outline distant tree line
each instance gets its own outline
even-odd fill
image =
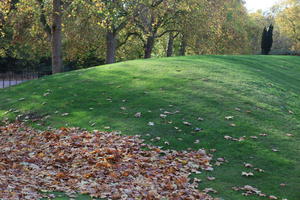
[[[299,14],[299,0],[287,0],[275,6],[267,13],[258,12],[249,14],[241,0],[216,0],[212,1],[208,0],[46,0],[1,0],[0,5],[0,70],[5,71],[15,68],[31,68],[37,70],[48,70],[56,73],[66,70],[70,70],[131,59],[169,56],[212,54],[255,54],[260,53],[267,54],[271,51],[270,41],[270,33],[272,29],[273,47],[271,53],[298,53],[300,45]],[[270,24],[275,24],[273,31],[273,26],[263,29]],[[261,36],[264,29],[263,38]]]

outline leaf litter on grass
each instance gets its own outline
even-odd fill
[[[207,155],[203,149],[196,151],[186,151],[164,150],[157,147],[145,144],[139,136],[123,136],[117,133],[94,131],[90,132],[75,128],[65,128],[40,131],[33,129],[20,122],[0,126],[0,199],[39,199],[48,195],[40,192],[46,192],[59,191],[71,195],[78,193],[88,194],[92,197],[114,199],[133,199],[137,198],[144,199],[204,199],[214,199],[204,192],[198,190],[198,181],[189,177],[193,173],[198,173],[202,170],[211,170],[211,155]]]

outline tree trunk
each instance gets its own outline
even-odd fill
[[[146,59],[151,58],[152,50],[153,50],[155,37],[154,36],[150,36],[147,38],[147,42],[144,47],[145,51],[144,58]]]
[[[53,15],[52,34],[52,72],[53,74],[62,72],[63,71],[62,60],[62,17],[61,4],[61,0],[53,0]]]
[[[186,38],[183,34],[180,48],[179,53],[180,56],[185,56],[186,52],[187,43]]]
[[[174,36],[172,32],[169,34],[169,38],[167,50],[167,57],[171,57],[173,53],[173,48],[174,40]]]
[[[108,64],[115,63],[116,46],[116,34],[112,31],[107,31],[106,40],[107,49],[106,54],[106,63]]]

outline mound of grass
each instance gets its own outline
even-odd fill
[[[200,189],[212,187],[219,192],[215,196],[227,199],[258,199],[257,196],[244,197],[241,191],[234,191],[231,187],[249,185],[257,188],[267,195],[274,195],[279,198],[300,199],[300,88],[300,58],[285,56],[195,56],[131,61],[55,75],[32,81],[0,91],[0,118],[8,117],[13,120],[16,116],[33,121],[32,125],[40,128],[70,126],[77,126],[91,130],[96,129],[111,131],[120,131],[124,134],[134,135],[139,133],[148,142],[165,148],[179,150],[191,148],[196,149],[202,148],[215,149],[214,158],[224,158],[228,161],[211,172],[198,175],[204,182],[200,185]],[[246,135],[245,140],[235,141],[223,136],[229,136],[233,138],[241,138]],[[247,177],[240,175],[244,172],[253,172],[254,176]],[[246,169],[243,163],[250,163],[255,167]],[[206,176],[215,177],[217,180],[207,181]],[[141,112],[141,117],[134,117],[137,112]],[[254,168],[263,169],[265,172],[258,172]],[[285,183],[284,187],[279,185]]]

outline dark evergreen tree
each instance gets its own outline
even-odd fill
[[[264,55],[268,55],[271,50],[273,42],[273,28],[274,28],[272,24],[268,27],[268,30],[266,26],[263,31],[261,44],[262,54]]]
[[[264,27],[262,35],[261,46],[262,51],[262,55],[266,55],[266,50],[267,42],[268,32],[266,27]]]
[[[267,37],[268,41],[268,47],[267,45],[268,55],[271,50],[273,42],[273,30],[274,28],[272,24],[269,26],[268,33],[268,39]]]

